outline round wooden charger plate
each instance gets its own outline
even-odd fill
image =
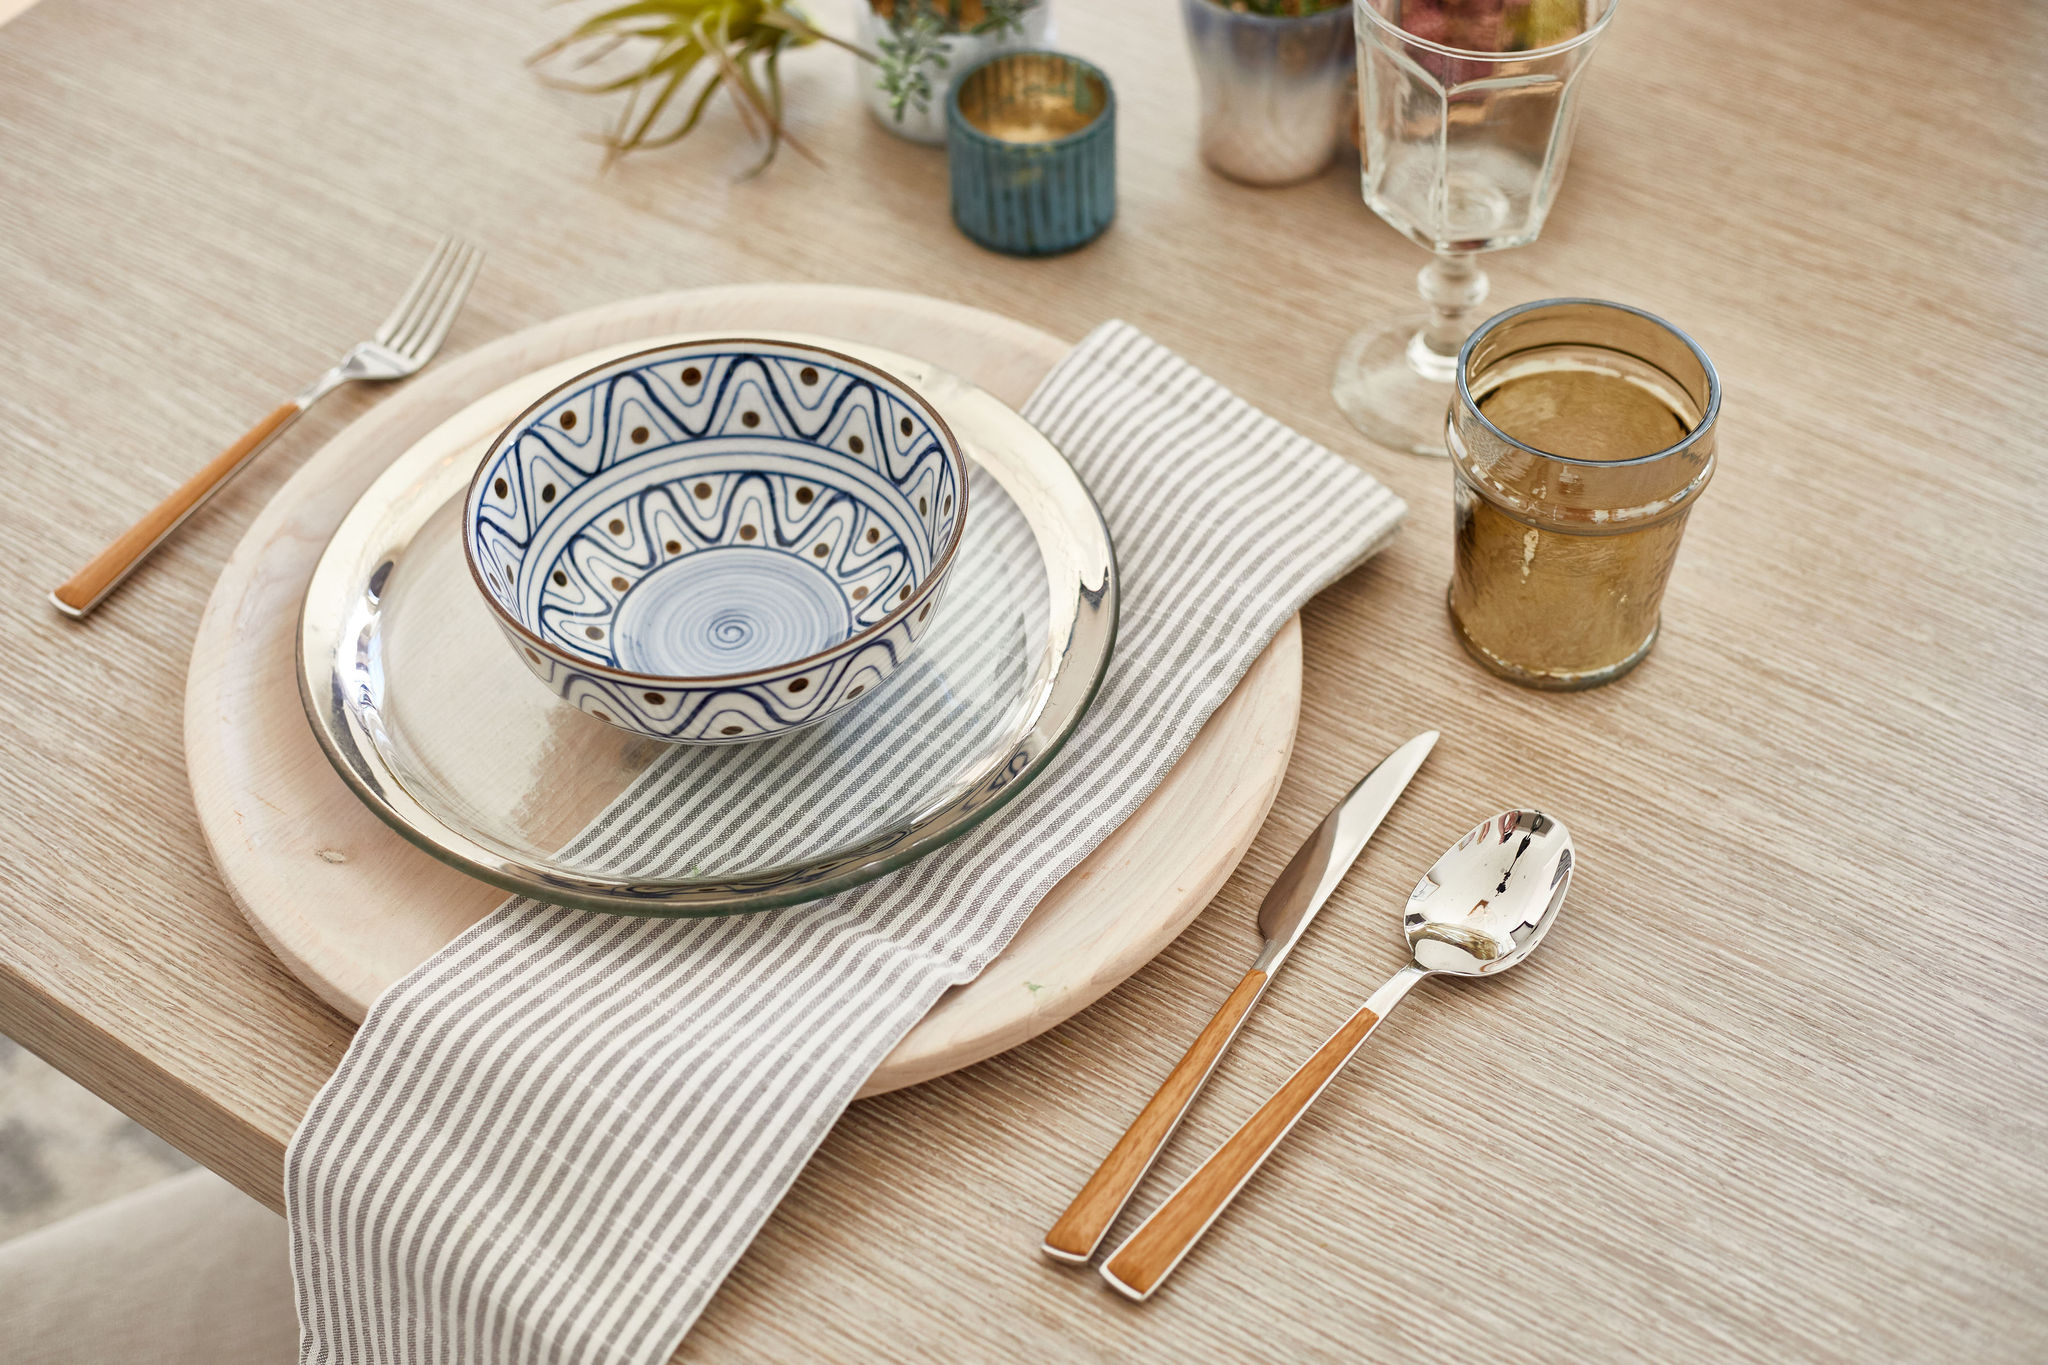
[[[196,806],[216,862],[239,908],[285,965],[330,1005],[358,1021],[381,992],[507,898],[503,891],[463,875],[406,842],[355,799],[320,751],[301,707],[292,652],[298,615],[310,573],[335,526],[389,460],[470,402],[535,369],[602,346],[694,328],[801,328],[932,358],[1018,407],[1070,345],[1036,328],[983,310],[920,296],[845,286],[753,285],[682,291],[612,303],[494,341],[410,381],[319,450],[264,509],[225,567],[198,628],[188,680],[184,737]],[[1210,899],[1241,858],[1272,804],[1292,751],[1301,691],[1299,622],[1287,624],[1151,798],[1046,896],[1001,955],[974,981],[949,992],[880,1065],[862,1095],[914,1084],[984,1059],[1041,1033],[1097,999],[1164,948]]]

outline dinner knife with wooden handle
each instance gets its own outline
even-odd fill
[[[1088,1262],[1181,1120],[1269,982],[1412,779],[1440,736],[1431,730],[1408,741],[1376,766],[1328,815],[1280,873],[1261,906],[1258,923],[1266,942],[1260,955],[1155,1094],[1047,1234],[1042,1249],[1053,1259],[1081,1265]]]

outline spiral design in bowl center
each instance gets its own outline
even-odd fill
[[[615,620],[615,646],[620,666],[641,673],[683,677],[706,677],[746,672],[822,652],[849,637],[855,631],[846,596],[827,573],[796,557],[770,549],[732,546],[702,550],[669,562],[641,580],[621,601]]]

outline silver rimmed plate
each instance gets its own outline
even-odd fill
[[[562,904],[649,915],[723,914],[802,902],[871,879],[959,836],[999,809],[1043,770],[1093,701],[1112,651],[1118,606],[1113,547],[1094,500],[1055,446],[997,398],[925,362],[855,342],[790,333],[757,335],[828,346],[877,366],[923,394],[947,419],[969,454],[972,511],[944,611],[913,661],[873,697],[825,725],[782,738],[719,748],[678,747],[634,736],[565,706],[524,669],[478,599],[459,546],[460,499],[489,440],[539,395],[586,369],[668,337],[604,349],[540,370],[470,405],[397,458],[343,519],[313,573],[301,618],[298,658],[301,691],[317,737],[343,778],[375,812],[423,850],[505,889]]]

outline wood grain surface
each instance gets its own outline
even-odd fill
[[[0,538],[12,591],[0,600],[0,1027],[247,1189],[276,1201],[282,1148],[349,1031],[266,951],[216,880],[187,793],[178,724],[190,639],[224,557],[294,465],[382,395],[346,391],[307,415],[84,626],[58,618],[44,592],[375,320],[444,229],[469,234],[492,253],[446,355],[567,311],[663,288],[784,279],[870,283],[957,298],[1069,336],[1120,315],[1389,484],[1413,509],[1398,543],[1303,612],[1306,694],[1295,759],[1268,824],[1209,910],[1142,972],[1059,1028],[982,1065],[852,1107],[683,1344],[685,1359],[1155,1359],[2035,1361],[2048,1357],[2048,780],[2048,392],[2048,8],[2028,0],[1627,1],[1592,65],[1570,177],[1540,242],[1490,258],[1496,304],[1583,293],[1643,305],[1693,333],[1725,377],[1720,471],[1691,520],[1653,657],[1617,685],[1568,697],[1520,691],[1471,665],[1448,628],[1449,471],[1362,443],[1327,398],[1328,368],[1350,330],[1412,304],[1419,253],[1360,206],[1355,172],[1265,192],[1223,182],[1198,162],[1192,80],[1170,0],[1060,4],[1060,41],[1106,69],[1119,90],[1119,218],[1093,246],[1049,261],[992,256],[950,226],[943,155],[890,138],[858,110],[846,53],[806,51],[787,64],[791,127],[824,164],[786,154],[763,176],[722,104],[686,145],[598,172],[599,104],[535,85],[520,60],[570,19],[564,9],[473,0],[364,0],[350,5],[44,0],[0,31]],[[1479,992],[1427,984],[1320,1101],[1158,1296],[1141,1308],[1038,1252],[1039,1238],[1245,968],[1260,892],[1327,806],[1395,742],[1434,726],[1445,739],[1249,1023],[1132,1209],[1151,1208],[1404,958],[1395,914],[1417,871],[1479,816],[1513,802],[1556,810],[1574,829],[1583,872],[1540,960]]]
[[[643,348],[677,332],[800,329],[946,358],[947,368],[1019,407],[1073,343],[1009,318],[920,295],[843,286],[781,284],[683,290],[619,301],[511,333],[416,381],[325,444],[262,511],[220,575],[194,641],[183,730],[193,798],[220,876],[261,937],[325,1001],[358,1022],[382,992],[506,898],[412,846],[369,811],[337,776],[307,724],[295,664],[299,608],[325,541],[363,492],[396,458],[474,465],[496,434],[538,395],[519,385],[550,368],[574,374],[608,350]],[[973,1064],[1052,1027],[1099,998],[1172,941],[1216,893],[1261,827],[1288,767],[1301,696],[1300,626],[1287,623],[1148,799],[1043,898],[1000,956],[973,981],[950,991],[874,1070],[860,1095],[878,1094]],[[960,431],[973,455],[975,432]]]

